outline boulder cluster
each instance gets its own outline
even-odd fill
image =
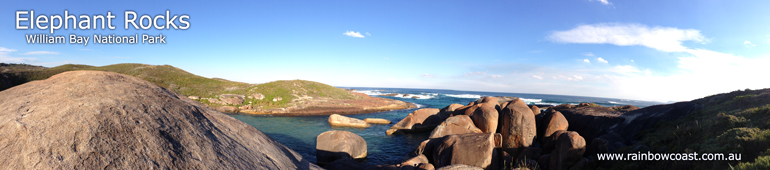
[[[623,146],[627,141],[607,127],[615,124],[601,124],[593,125],[576,122],[578,127],[572,127],[570,117],[584,121],[589,121],[590,117],[608,119],[612,123],[623,123],[617,119],[626,120],[619,114],[640,109],[632,106],[604,107],[592,104],[549,106],[529,106],[521,99],[510,97],[485,97],[466,105],[452,104],[442,109],[426,108],[414,111],[386,131],[386,135],[432,131],[428,139],[422,142],[413,152],[409,153],[409,159],[397,165],[371,165],[354,160],[360,158],[342,149],[321,151],[322,147],[318,147],[319,165],[324,165],[328,169],[549,169],[553,170],[584,169],[591,164],[596,165],[596,153],[608,152]],[[339,153],[346,153],[350,156],[327,156],[320,153]],[[327,132],[318,137],[318,144],[326,143],[322,137]],[[560,110],[569,112],[569,116],[565,116]],[[348,120],[349,124],[358,124]],[[359,120],[354,122],[367,123]],[[590,137],[584,137],[585,132]]]

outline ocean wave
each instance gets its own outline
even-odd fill
[[[542,102],[542,99],[534,99],[520,98],[522,100],[526,103],[535,103]]]
[[[623,103],[611,101],[608,101],[608,103],[615,104],[621,104]]]
[[[352,92],[367,94],[367,95],[374,96],[382,95],[384,94],[380,92],[383,90],[353,90]]]
[[[445,96],[453,97],[458,98],[481,98],[481,95],[469,94],[445,94]]]
[[[416,94],[396,94],[396,95],[392,97],[406,98],[421,99],[430,99],[435,97],[434,95]]]

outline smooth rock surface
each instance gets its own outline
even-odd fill
[[[255,128],[185,97],[146,81],[131,76],[108,72],[94,71],[71,71],[52,76],[48,79],[26,83],[0,92],[0,156],[0,164],[6,169],[320,169],[295,152],[270,138]]]
[[[476,127],[470,118],[466,115],[458,115],[450,117],[443,122],[433,130],[429,137],[430,138],[439,138],[443,137],[447,135],[459,134],[472,133],[481,133],[482,131]]]
[[[367,144],[365,140],[360,136],[350,132],[346,131],[328,131],[318,135],[316,140],[317,160],[318,164],[324,165],[336,160],[344,158],[361,159],[367,157]]]
[[[334,127],[348,127],[361,128],[365,128],[370,127],[370,124],[362,120],[348,117],[337,114],[333,114],[329,116],[328,121],[329,124]]]

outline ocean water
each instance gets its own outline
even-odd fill
[[[388,136],[384,133],[392,125],[378,125],[374,124],[370,127],[364,129],[356,128],[330,127],[327,121],[328,116],[268,116],[230,115],[237,119],[255,127],[274,139],[299,153],[305,158],[315,163],[316,159],[315,153],[316,136],[326,131],[335,130],[349,131],[362,137],[367,143],[368,155],[365,161],[370,164],[398,164],[407,158],[407,154],[415,149],[420,143],[428,138],[430,132]],[[554,95],[486,92],[464,91],[426,89],[369,88],[359,88],[351,87],[350,89],[373,96],[394,99],[414,103],[421,108],[442,108],[453,103],[467,104],[484,96],[511,96],[520,98],[529,104],[548,105],[555,105],[567,103],[574,104],[590,102],[605,106],[633,105],[639,107],[644,107],[661,103],[643,101],[603,98]],[[380,118],[387,119],[395,123],[399,121],[410,113],[419,108],[400,110],[345,116],[361,119],[368,118]],[[391,93],[400,94],[397,96],[380,96]],[[409,95],[404,98],[404,94]]]

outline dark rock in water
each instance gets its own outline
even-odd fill
[[[341,158],[329,163],[323,167],[328,170],[363,170],[371,167],[371,165],[362,162],[358,162],[352,159],[348,158]]]
[[[535,139],[536,135],[536,126],[535,117],[533,113],[522,100],[518,99],[512,103],[511,103],[504,108],[500,117],[500,127],[503,140],[503,144],[502,148],[511,155],[518,155],[521,150],[531,145]]]
[[[472,133],[470,134],[449,135],[442,138],[440,142],[436,143],[433,148],[433,164],[437,167],[441,167],[456,164],[462,164],[485,168],[489,167],[493,163],[494,141],[494,135],[491,133]]]
[[[557,142],[555,149],[550,156],[549,167],[551,169],[567,169],[571,167],[583,159],[583,155],[585,152],[585,148],[586,144],[584,138],[576,132],[570,132],[568,133],[564,133],[559,136]]]
[[[499,117],[498,110],[494,108],[500,106],[490,103],[482,103],[475,111],[471,118],[474,124],[485,133],[496,133],[498,125]],[[496,100],[492,101],[496,103]]]
[[[454,165],[450,165],[442,167],[436,170],[483,170],[483,168],[472,166],[461,164],[452,164]]]
[[[477,128],[469,117],[465,115],[458,115],[456,116],[450,117],[443,122],[432,131],[429,138],[439,138],[443,137],[447,135],[459,134],[472,133],[482,133],[481,129]]]
[[[365,140],[360,136],[350,132],[346,131],[328,131],[318,135],[316,140],[317,142],[316,146],[317,152],[317,160],[318,164],[323,165],[339,159],[348,158],[357,159],[361,159],[367,157],[367,145]]]
[[[0,92],[0,155],[6,155],[0,161],[0,165],[8,169],[319,169],[295,152],[270,138],[255,128],[176,93],[135,77],[110,72],[92,71],[73,71],[59,74],[45,80],[29,82]]]

